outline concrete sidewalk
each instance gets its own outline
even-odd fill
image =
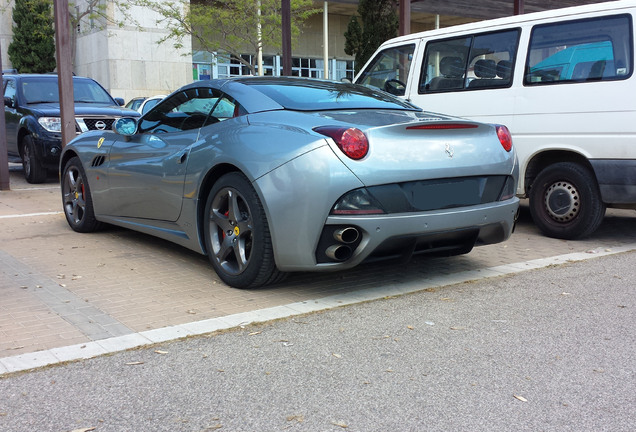
[[[187,335],[180,326],[195,328],[199,322],[221,327],[239,324],[246,313],[269,310],[274,312],[260,315],[269,319],[281,313],[277,307],[296,305],[292,310],[313,310],[315,305],[340,304],[471,279],[494,276],[578,258],[636,249],[636,211],[610,210],[602,226],[591,238],[577,242],[552,239],[542,236],[530,220],[527,208],[523,207],[518,227],[510,240],[502,244],[475,248],[469,255],[450,258],[417,257],[406,264],[387,263],[361,266],[349,272],[324,274],[308,273],[292,274],[283,284],[258,290],[239,290],[228,287],[219,281],[206,258],[162,240],[119,228],[113,228],[93,234],[77,234],[69,228],[62,213],[59,187],[55,178],[42,185],[30,185],[24,182],[21,170],[14,167],[11,171],[11,190],[0,193],[0,373],[16,370],[16,363],[37,356],[21,357],[26,354],[65,347],[112,340],[127,341],[141,333],[169,329],[158,337]],[[331,302],[316,302],[325,298],[336,299]]]

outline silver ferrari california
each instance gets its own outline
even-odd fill
[[[63,208],[70,227],[77,232],[91,232],[108,223],[158,236],[208,256],[222,281],[236,288],[252,288],[281,281],[286,272],[343,270],[374,259],[407,258],[416,253],[467,254],[474,246],[502,242],[512,234],[518,204],[515,194],[518,168],[509,132],[504,126],[490,125],[430,113],[386,93],[346,83],[294,78],[251,77],[194,82],[172,93],[141,118],[121,118],[110,131],[82,133],[64,148],[60,165]]]

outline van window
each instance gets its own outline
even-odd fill
[[[405,93],[406,85],[415,47],[414,43],[409,45],[387,48],[376,55],[374,59],[362,73],[356,82],[365,86],[383,90],[398,96],[403,96]]]
[[[507,87],[511,85],[514,60],[516,55],[520,33],[519,29],[498,32],[465,36],[458,38],[429,42],[427,46],[419,84],[419,93],[473,89]]]
[[[632,67],[632,30],[631,19],[628,14],[608,17],[582,20],[535,26],[532,32],[525,73],[524,84],[535,85],[594,80],[607,80],[626,79],[631,75]]]

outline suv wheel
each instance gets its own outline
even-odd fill
[[[47,170],[43,167],[41,162],[38,158],[32,136],[26,135],[23,140],[22,161],[25,177],[28,182],[33,184],[37,183],[41,183],[45,181],[47,176]]]

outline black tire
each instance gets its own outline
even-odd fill
[[[61,187],[63,207],[67,222],[74,231],[84,233],[96,231],[102,227],[102,223],[95,218],[91,193],[85,172],[78,157],[72,157],[65,165],[61,179]]]
[[[594,232],[601,223],[605,214],[606,206],[602,201],[594,174],[587,168],[576,163],[566,162],[552,164],[542,170],[532,184],[529,195],[529,206],[532,217],[535,223],[546,236],[563,239],[578,239],[588,236]]]
[[[35,145],[31,136],[29,134],[23,138],[22,161],[24,175],[28,183],[35,184],[41,183],[46,180],[48,173],[40,161],[35,148]]]
[[[276,268],[269,229],[264,209],[256,192],[248,180],[241,173],[230,173],[221,177],[213,186],[206,201],[204,225],[205,244],[211,264],[224,283],[236,288],[253,288],[279,282],[283,279],[283,273]]]

